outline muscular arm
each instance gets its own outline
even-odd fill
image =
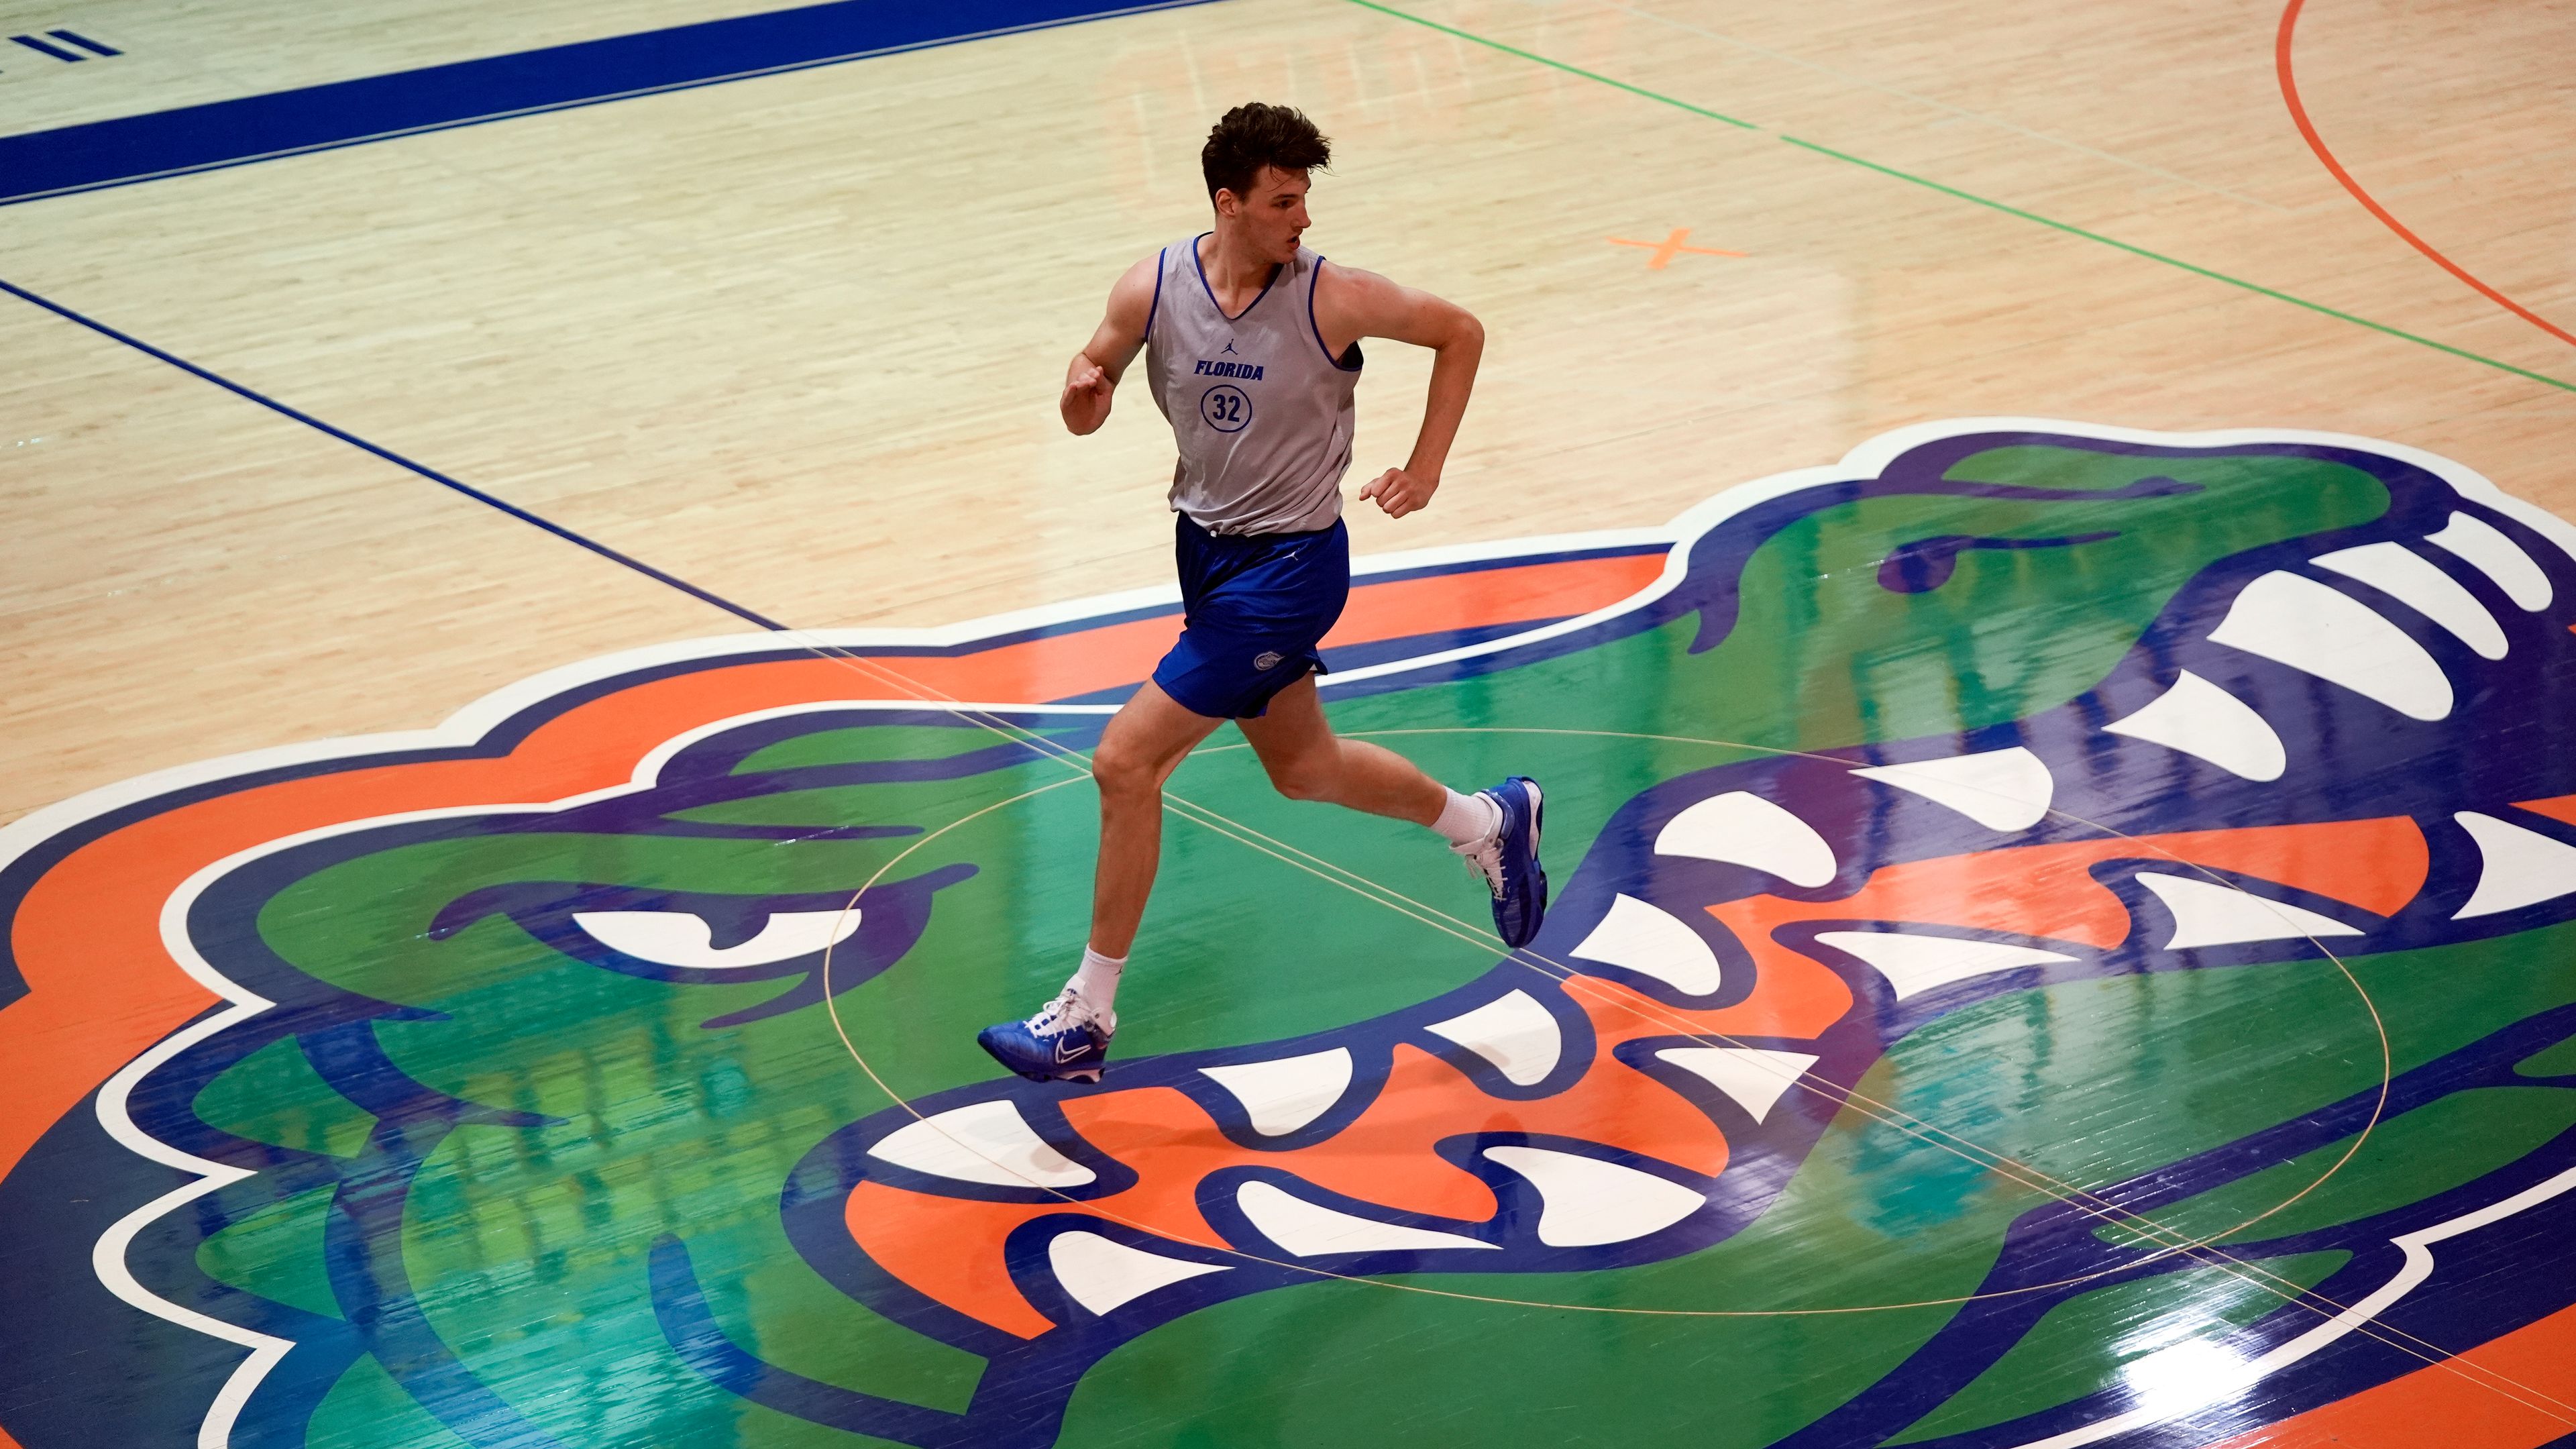
[[[1104,317],[1091,338],[1070,362],[1059,407],[1067,429],[1078,436],[1097,431],[1109,415],[1114,388],[1144,343],[1153,304],[1159,256],[1148,256],[1129,268],[1112,288]]]
[[[1426,505],[1436,490],[1470,395],[1484,340],[1482,325],[1463,308],[1423,291],[1399,285],[1373,273],[1328,265],[1319,277],[1315,296],[1316,324],[1335,357],[1361,337],[1382,337],[1435,350],[1422,427],[1406,466],[1384,473],[1360,490],[1363,498],[1374,499],[1390,517],[1401,517]]]

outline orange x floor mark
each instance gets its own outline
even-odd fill
[[[1683,253],[1740,258],[1747,254],[1740,252],[1684,245],[1690,233],[1690,228],[1676,228],[1661,242],[1642,241],[1616,237],[1604,238],[1614,244],[1652,249],[1654,254],[1648,262],[1649,270],[1661,270],[1668,266],[1675,255]]]

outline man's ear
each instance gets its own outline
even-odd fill
[[[1214,209],[1220,216],[1236,216],[1242,211],[1243,200],[1230,189],[1220,187],[1214,195],[1213,200]]]

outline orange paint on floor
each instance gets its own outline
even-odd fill
[[[1482,1112],[1507,1107],[1477,1091],[1472,1082],[1447,1063],[1415,1047],[1399,1045],[1392,1050],[1389,1077],[1375,1100],[1346,1129],[1324,1142],[1289,1152],[1258,1152],[1226,1145],[1227,1157],[1206,1167],[1261,1165],[1289,1170],[1329,1191],[1402,1211],[1477,1223],[1490,1218],[1499,1204],[1481,1180],[1437,1156],[1431,1149],[1441,1138],[1480,1129]],[[1093,1118],[1106,1131],[1140,1153],[1152,1146],[1133,1132]],[[1206,1133],[1222,1142],[1212,1123],[1191,1103],[1187,1110],[1206,1124]]]
[[[2576,1433],[2576,1370],[2576,1307],[2549,1316],[2456,1356],[2452,1364],[2430,1365],[2295,1417],[2213,1444],[2209,1449],[2536,1449]]]
[[[2108,950],[2127,938],[2131,918],[2115,894],[2091,876],[2090,867],[2106,861],[2162,858],[2269,881],[2338,900],[2383,916],[2396,912],[2421,889],[2429,869],[2429,847],[2411,818],[2397,818],[2185,833],[1997,849],[1884,867],[1848,897],[1815,902],[1762,895],[1711,906],[1709,912],[1734,931],[1767,974],[1802,958],[1772,938],[1778,928],[1801,921],[1881,921],[1955,927],[2063,940]]]
[[[1852,1008],[1853,998],[1848,986],[1834,972],[1802,955],[1778,950],[1758,959],[1755,989],[1739,1004],[1715,1009],[1691,1009],[1659,1003],[1628,987],[1602,978],[1579,977],[1568,983],[1568,991],[1591,1018],[1605,1054],[1613,1044],[1637,1038],[1685,1034],[1725,1037],[1773,1037],[1801,1040],[1817,1037]]]
[[[1662,242],[1652,242],[1616,237],[1605,237],[1610,244],[1649,249],[1654,253],[1648,262],[1649,270],[1664,270],[1678,254],[1704,255],[1731,258],[1743,258],[1746,254],[1741,252],[1684,245],[1691,228],[1675,228]]]
[[[1036,1337],[1055,1325],[1023,1298],[1007,1272],[1004,1246],[1009,1234],[1026,1222],[1048,1214],[1083,1211],[1078,1204],[1012,1204],[929,1196],[873,1182],[862,1182],[845,1202],[845,1223],[851,1235],[877,1266],[934,1302],[1022,1338]]]
[[[2527,810],[2572,825],[2576,825],[2576,795],[2530,801],[2516,802],[2516,808]]]
[[[1372,584],[1356,580],[1345,616],[1322,642],[1328,648],[1388,638],[1474,628],[1505,620],[1530,620],[1581,615],[1623,600],[1656,581],[1669,555],[1659,552],[1531,565]]]
[[[1249,1167],[1274,1168],[1356,1201],[1466,1223],[1489,1221],[1499,1206],[1485,1182],[1437,1153],[1440,1142],[1472,1132],[1519,1132],[1599,1141],[1715,1177],[1729,1156],[1724,1135],[1680,1094],[1606,1055],[1606,1045],[1588,1072],[1561,1094],[1526,1102],[1491,1097],[1449,1063],[1411,1046],[1394,1047],[1388,1082],[1354,1122],[1322,1143],[1283,1152],[1247,1148],[1229,1140],[1190,1096],[1170,1087],[1150,1087],[1071,1098],[1063,1108],[1068,1123],[1087,1143],[1140,1173],[1133,1187],[1079,1204],[1009,1204],[943,1196],[865,1183],[852,1192],[845,1216],[854,1239],[883,1269],[950,1308],[1024,1337],[1050,1326],[1010,1282],[1002,1267],[1004,1242],[1021,1224],[1052,1212],[1092,1212],[1202,1248],[1228,1246],[1197,1208],[1202,1184],[1214,1173]],[[1642,1030],[1630,1015],[1625,1035],[1669,1035],[1669,1024]]]
[[[1166,616],[1035,639],[956,657],[891,657],[863,664],[813,656],[701,669],[628,687],[575,707],[538,727],[505,756],[367,765],[233,792],[159,813],[81,845],[34,883],[15,918],[11,945],[28,993],[0,1009],[0,1059],[11,1063],[15,1109],[0,1120],[0,1175],[5,1175],[43,1133],[121,1066],[217,1000],[177,966],[158,936],[160,905],[189,877],[209,863],[293,833],[413,810],[547,801],[621,784],[650,750],[686,730],[760,709],[824,701],[947,697],[988,702],[1043,701],[1092,693],[1143,678],[1179,630],[1178,618]],[[1633,593],[1659,573],[1665,555],[1652,553],[1506,567],[1475,573],[1456,603],[1433,608],[1419,580],[1358,585],[1334,641],[1350,643],[1590,611]]]
[[[1752,994],[1732,1007],[1695,1011],[1667,1006],[1605,979],[1581,977],[1567,989],[1591,1022],[1598,1042],[1592,1068],[1561,1094],[1527,1101],[1490,1097],[1448,1062],[1407,1044],[1394,1047],[1385,1086],[1350,1125],[1324,1142],[1288,1152],[1238,1146],[1186,1094],[1165,1086],[1106,1092],[1066,1100],[1065,1120],[1085,1142],[1141,1173],[1137,1185],[1083,1204],[996,1203],[863,1183],[851,1193],[844,1216],[854,1240],[878,1265],[931,1299],[1006,1331],[1029,1337],[1052,1326],[1013,1285],[1003,1267],[1003,1245],[1012,1231],[1041,1215],[1092,1210],[1189,1244],[1225,1246],[1196,1206],[1200,1185],[1212,1172],[1254,1166],[1282,1169],[1334,1194],[1396,1210],[1468,1223],[1487,1222],[1499,1206],[1484,1182],[1436,1153],[1440,1141],[1471,1132],[1523,1132],[1596,1141],[1716,1177],[1729,1161],[1725,1135],[1676,1091],[1613,1058],[1612,1048],[1631,1039],[1689,1034],[1813,1038],[1849,1012],[1853,996],[1838,976],[1812,960],[1786,953],[1764,964]]]

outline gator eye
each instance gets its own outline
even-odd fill
[[[860,926],[860,910],[772,912],[758,932],[748,939],[720,949],[713,944],[713,928],[705,918],[690,912],[638,910],[573,913],[573,923],[603,946],[624,955],[665,966],[705,970],[725,970],[762,966],[820,952],[849,938]]]

